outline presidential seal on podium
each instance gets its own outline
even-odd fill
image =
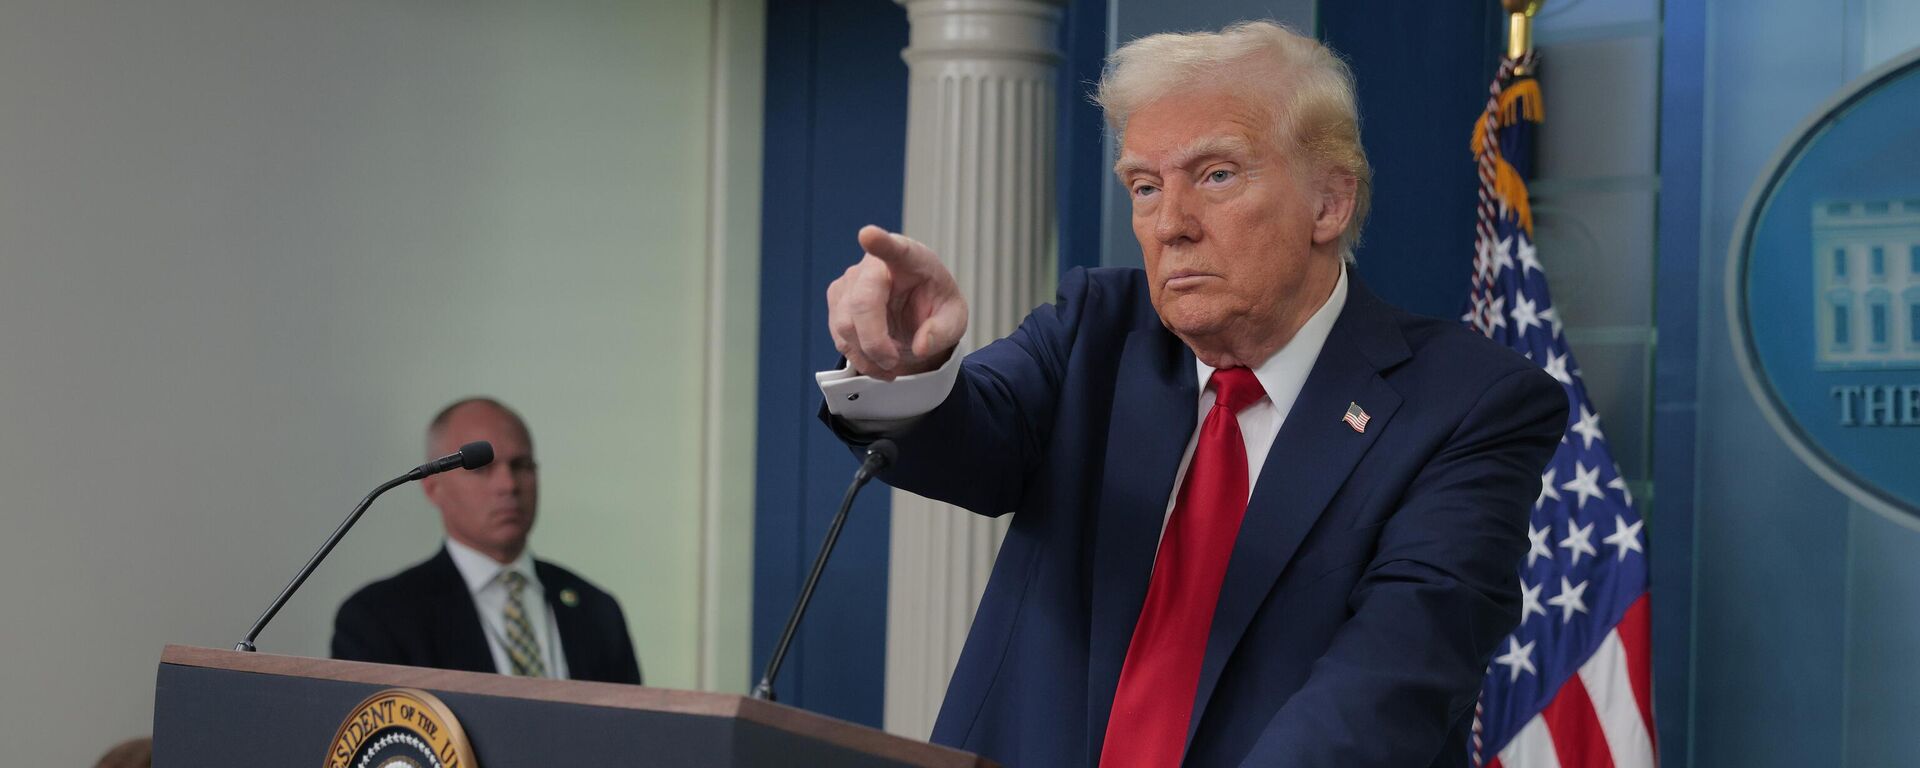
[[[357,705],[341,724],[330,744],[324,768],[472,768],[476,765],[469,742],[457,719],[441,700],[429,693],[417,689],[391,688],[376,693]]]

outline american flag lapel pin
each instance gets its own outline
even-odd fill
[[[1357,433],[1363,433],[1371,417],[1357,403],[1351,402],[1342,420]]]

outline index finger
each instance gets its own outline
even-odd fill
[[[904,269],[910,272],[923,272],[928,263],[938,263],[938,260],[926,246],[910,238],[874,225],[867,225],[859,231],[857,238],[864,251],[885,263],[890,267]]]

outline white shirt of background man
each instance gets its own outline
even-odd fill
[[[504,613],[508,595],[504,575],[509,571],[517,571],[527,579],[522,595],[522,604],[533,635],[538,643],[547,678],[567,679],[567,667],[552,607],[546,600],[544,589],[536,574],[530,551],[525,551],[512,563],[504,565],[477,551],[449,538],[445,545],[475,604],[497,672],[510,675],[513,669],[505,640],[507,636]]]

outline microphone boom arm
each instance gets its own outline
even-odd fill
[[[471,470],[480,468],[491,462],[494,454],[491,444],[483,440],[464,444],[459,451],[421,465],[400,476],[384,483],[365,496],[346,519],[340,523],[320,548],[308,560],[254,624],[242,640],[234,646],[235,651],[256,652],[254,641],[284,605],[378,497],[397,486],[456,468]]]
[[[845,494],[786,625],[762,677],[751,693],[752,698],[774,702],[773,681],[778,672],[846,520],[855,497],[877,472],[894,459],[897,450],[891,440],[881,439],[872,446],[855,475]]]
[[[346,519],[340,523],[322,546],[297,573],[255,623],[242,640],[234,646],[236,651],[252,652],[256,650],[254,643],[258,635],[311,574],[378,497],[391,489],[414,479],[414,473],[410,472],[385,483],[375,489],[364,498]]]

